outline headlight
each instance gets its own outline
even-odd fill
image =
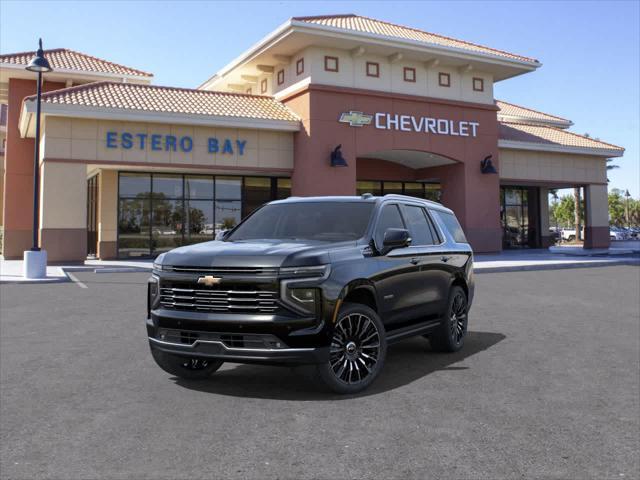
[[[324,277],[328,276],[329,272],[329,265],[317,265],[315,266],[287,267],[280,268],[280,275],[284,277],[293,278],[311,278]]]
[[[153,270],[160,271],[162,271],[163,267],[162,265],[163,261],[164,258],[166,254],[162,252],[153,262]]]
[[[303,311],[306,313],[315,314],[318,302],[318,289],[314,288],[285,288],[284,291],[285,299],[284,297],[285,302],[299,310]]]

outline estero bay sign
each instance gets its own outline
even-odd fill
[[[456,121],[448,119],[433,118],[424,116],[418,117],[412,115],[392,114],[384,112],[378,112],[372,115],[357,111],[342,112],[338,121],[342,123],[347,123],[353,127],[360,127],[374,123],[375,128],[385,130],[392,130],[442,135],[469,137],[476,137],[478,132],[479,122],[467,121]]]
[[[144,150],[148,148],[154,151],[165,151],[182,152],[187,153],[192,151],[194,143],[192,137],[187,135],[183,136],[160,134],[137,133],[108,131],[106,134],[106,147],[109,148],[135,149]],[[234,154],[243,155],[247,141],[243,140],[219,139],[215,137],[209,137],[207,140],[207,149],[208,153],[213,154],[217,153],[224,154]]]

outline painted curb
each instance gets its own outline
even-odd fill
[[[584,262],[576,263],[552,264],[530,265],[510,266],[490,267],[474,266],[474,274],[495,273],[527,271],[561,270],[567,269],[588,268],[593,268],[611,266],[629,265],[634,266],[640,266],[640,260],[632,259],[626,259],[628,260],[605,261]]]

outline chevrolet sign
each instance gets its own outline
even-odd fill
[[[373,116],[359,111],[350,111],[348,112],[343,112],[339,118],[339,122],[343,123],[347,123],[353,127],[361,127],[365,125],[370,125],[372,122]]]

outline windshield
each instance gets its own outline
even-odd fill
[[[334,242],[341,241],[356,240],[364,236],[374,204],[370,202],[300,202],[267,205],[256,212],[239,225],[226,240],[233,241],[260,239],[328,241]]]

